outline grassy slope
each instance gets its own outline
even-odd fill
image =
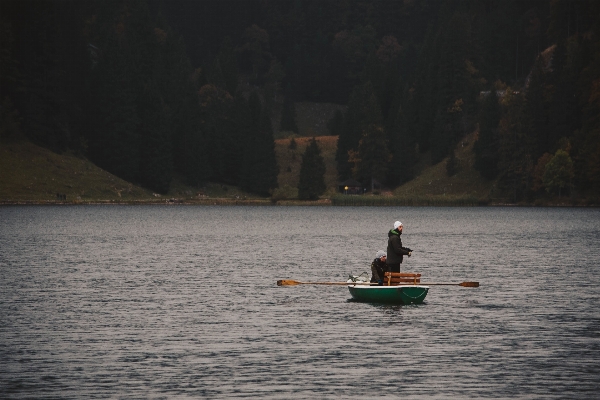
[[[454,199],[459,198],[471,198],[479,200],[484,200],[490,197],[494,188],[494,182],[486,181],[480,175],[473,167],[475,159],[473,151],[473,147],[475,140],[475,132],[466,137],[455,149],[455,153],[458,164],[458,173],[451,177],[447,176],[446,168],[447,158],[435,165],[427,165],[416,178],[409,182],[394,190],[393,194],[399,197],[442,198]]]
[[[489,198],[494,188],[494,182],[489,182],[482,178],[478,172],[473,169],[474,160],[473,145],[475,141],[475,132],[465,138],[456,148],[456,157],[459,164],[459,172],[452,177],[447,177],[445,160],[435,165],[431,165],[428,155],[424,155],[417,168],[418,176],[413,180],[396,189],[392,193],[388,192],[383,195],[392,195],[403,198],[434,199],[439,199],[443,202],[464,199],[484,200]],[[296,103],[296,112],[297,122],[301,136],[308,136],[317,135],[317,140],[326,164],[326,174],[325,179],[328,189],[325,196],[332,196],[336,193],[337,185],[337,171],[335,163],[335,155],[337,138],[330,136],[322,136],[327,134],[326,124],[333,116],[336,109],[345,110],[343,106],[325,103]],[[298,146],[295,150],[289,150],[289,139],[276,139],[276,151],[280,172],[278,181],[280,186],[287,185],[294,188],[297,186],[302,154],[310,138],[295,138]]]
[[[278,182],[280,187],[287,185],[295,189],[298,185],[302,156],[311,138],[304,137],[302,138],[295,138],[297,145],[296,149],[292,150],[289,146],[291,139],[276,139],[275,144],[276,156],[280,171],[279,170]],[[337,146],[337,136],[321,136],[315,138],[318,144],[325,162],[326,167],[325,178],[325,183],[328,189],[328,195],[334,193],[337,183],[337,171],[335,163],[335,154]]]
[[[66,195],[66,201],[86,203],[113,201],[118,202],[156,202],[160,203],[173,199],[212,204],[214,198],[231,201],[242,200],[255,201],[256,197],[229,185],[209,184],[202,188],[194,188],[186,185],[176,177],[172,182],[170,191],[165,195],[159,195],[123,180],[98,167],[88,160],[83,159],[67,154],[60,155],[26,141],[8,143],[0,142],[0,203],[30,202],[41,203],[65,202],[57,194]]]
[[[0,143],[0,202],[54,202],[58,200],[57,194],[66,195],[66,201],[82,201],[115,200],[122,201],[146,199],[153,198],[152,193],[129,183],[99,168],[89,161],[69,155],[60,155],[26,141],[9,143]]]
[[[159,198],[149,191],[122,180],[96,166],[87,160],[68,155],[59,155],[28,142],[0,143],[0,202],[58,202],[57,193],[67,195],[67,202],[126,201],[164,202],[166,197],[201,203],[213,203],[215,198],[235,201],[239,199],[255,201],[259,199],[234,187],[209,183],[205,188],[188,187],[177,178],[172,182],[170,193]],[[485,182],[472,167],[474,160],[472,150],[475,137],[472,133],[457,147],[456,154],[460,166],[457,174],[449,179],[446,175],[445,161],[431,167],[424,156],[421,162],[419,177],[394,190],[392,195],[402,198],[428,199],[433,198],[450,200],[463,198],[488,199],[493,188],[493,183]],[[296,150],[289,149],[290,139],[276,139],[275,147],[279,170],[278,182],[280,186],[297,187],[302,155],[311,137],[296,137]],[[298,112],[298,123],[305,132],[326,132],[324,126],[337,106],[326,104],[321,108],[316,104],[302,103]],[[326,165],[325,181],[328,188],[325,197],[336,195],[337,173],[335,163],[337,137],[320,135],[316,138]],[[391,196],[390,191],[381,196]]]
[[[474,159],[474,154],[472,150],[475,139],[475,132],[465,138],[456,148],[456,158],[459,166],[458,174],[448,178],[446,171],[446,159],[435,165],[431,165],[428,155],[423,155],[422,159],[417,168],[420,172],[415,179],[393,190],[382,193],[382,197],[393,196],[403,199],[415,199],[417,204],[423,204],[430,201],[434,204],[449,204],[456,203],[460,204],[462,200],[467,200],[471,203],[485,202],[489,199],[494,187],[494,182],[489,182],[483,179],[478,172],[473,169]],[[298,147],[294,150],[289,149],[290,139],[276,139],[276,150],[278,163],[280,167],[279,182],[280,187],[287,185],[291,187],[297,186],[302,154],[311,138],[295,138]],[[335,164],[335,156],[337,137],[325,136],[316,138],[325,161],[326,167],[325,181],[328,188],[325,196],[330,197],[336,193],[337,183],[337,172]]]

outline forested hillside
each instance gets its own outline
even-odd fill
[[[542,195],[596,197],[600,194],[600,3],[595,1],[439,0],[372,1],[262,0],[177,1],[141,0],[81,1],[59,0],[0,1],[0,57],[1,143],[25,138],[55,151],[77,153],[123,179],[166,194],[176,175],[197,188],[211,181],[235,186],[266,197],[278,187],[274,139],[299,133],[296,105],[316,102],[340,105],[326,120],[328,134],[339,137],[336,154],[338,179],[356,178],[368,187],[374,180],[392,189],[413,179],[425,154],[435,163],[454,156],[453,149],[467,135],[476,132],[474,167],[512,201],[530,201]]]

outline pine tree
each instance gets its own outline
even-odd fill
[[[545,74],[543,68],[543,58],[539,56],[533,67],[527,89],[525,95],[525,105],[524,112],[526,116],[527,123],[525,127],[528,133],[532,138],[532,149],[534,158],[539,158],[543,153],[551,151],[552,142],[549,136],[550,128],[548,124],[547,98],[548,94],[545,88]]]
[[[574,164],[576,187],[584,194],[596,196],[600,195],[600,39],[596,38],[590,45],[591,60],[582,71],[578,89],[582,106],[581,117],[582,128],[574,136],[572,153]],[[592,2],[592,6],[595,11],[596,31],[600,30],[600,3]]]
[[[412,125],[415,129],[414,135],[418,143],[420,152],[429,151],[431,143],[430,136],[434,129],[434,122],[436,114],[435,90],[437,79],[437,45],[435,39],[435,32],[433,24],[430,24],[428,28],[420,54],[414,84],[407,92],[407,102],[411,102],[414,106],[415,113],[413,117],[414,122]]]
[[[326,188],[324,178],[325,170],[326,170],[324,161],[317,143],[314,137],[313,137],[303,154],[299,178],[298,191],[298,197],[303,200],[317,200],[319,196],[325,192]]]
[[[171,69],[176,78],[175,85],[168,85],[175,89],[171,94],[173,101],[172,113],[173,125],[173,162],[175,171],[183,177],[190,186],[201,187],[210,177],[212,173],[207,154],[207,140],[203,131],[202,117],[199,102],[198,90],[202,85],[192,68],[189,60],[185,54],[185,47],[180,40],[171,40],[166,48],[172,49],[174,64]],[[241,156],[232,156],[232,161],[241,160]]]
[[[104,52],[93,72],[91,89],[92,95],[92,108],[96,111],[91,115],[93,128],[87,132],[89,145],[89,157],[101,167],[118,176],[131,182],[139,182],[140,142],[138,127],[140,120],[136,102],[136,88],[132,85],[130,61],[127,57],[127,52],[121,51],[116,37],[108,37],[102,45]]]
[[[141,121],[138,127],[140,135],[143,139],[140,144],[140,160],[139,179],[143,186],[164,194],[168,192],[172,178],[173,166],[171,129],[171,113],[169,107],[159,99],[157,88],[148,87],[147,91],[142,98],[146,101],[140,104]]]
[[[533,162],[530,152],[532,140],[525,129],[527,123],[524,111],[524,96],[508,88],[502,101],[504,110],[499,127],[499,157],[500,181],[509,197],[512,201],[517,202],[528,196],[532,188]]]
[[[349,157],[348,152],[352,150],[356,151],[364,130],[371,124],[381,125],[382,121],[381,111],[371,83],[367,82],[354,88],[348,105],[348,109],[344,120],[345,126],[338,139],[338,143],[336,157],[339,179],[344,180],[351,177],[352,173],[352,166],[348,159]]]
[[[548,116],[549,140],[552,146],[549,150],[556,150],[558,141],[565,137],[571,137],[575,131],[581,129],[581,116],[579,110],[579,102],[577,90],[577,84],[581,70],[581,48],[578,36],[573,38],[559,42],[556,47],[552,57],[552,69],[548,81],[552,96],[548,105]]]
[[[387,130],[392,157],[388,170],[388,184],[392,186],[396,186],[409,181],[415,177],[415,166],[419,157],[419,147],[416,134],[418,113],[412,97],[412,92],[402,94],[402,99],[399,92],[398,99],[393,103],[397,109],[395,115],[391,113],[390,114]]]
[[[570,157],[566,151],[559,149],[551,160],[545,165],[545,171],[542,179],[547,191],[552,192],[557,191],[560,198],[563,189],[570,187],[573,176],[573,163]]]
[[[32,2],[3,2],[0,7],[0,101],[4,102],[8,97],[19,112],[24,133],[32,141],[60,153],[69,149],[81,152],[81,132],[88,130],[88,120],[84,115],[84,107],[89,97],[88,87],[89,77],[89,59],[81,33],[88,5],[81,2],[68,2],[52,1]]]
[[[331,136],[338,136],[342,134],[344,127],[344,117],[342,112],[338,108],[334,113],[333,117],[327,122],[327,127]]]
[[[283,105],[281,116],[280,129],[281,131],[285,131],[298,133],[299,131],[297,126],[296,119],[295,105],[290,96],[286,96],[284,100]]]
[[[265,196],[269,195],[271,190],[278,187],[277,179],[278,171],[276,160],[273,133],[271,125],[271,121],[266,110],[263,109],[260,99],[254,91],[248,100],[249,114],[248,136],[245,141],[242,169],[240,180],[241,187],[245,190]]]
[[[231,39],[230,37],[226,37],[222,42],[218,57],[220,70],[224,85],[224,88],[233,96],[236,92],[238,86],[239,74],[238,72],[237,61]]]
[[[475,167],[485,179],[493,179],[497,176],[498,170],[498,127],[501,115],[501,111],[496,90],[493,86],[483,100],[479,120],[479,131],[477,140],[474,145],[475,159]]]
[[[186,182],[190,185],[197,187],[201,187],[209,178],[212,174],[207,155],[206,139],[202,130],[202,124],[198,104],[198,94],[192,91],[190,85],[190,91],[186,94],[177,118],[179,125],[177,137],[174,141],[174,161],[176,170],[185,177]]]
[[[382,182],[385,178],[388,167],[388,163],[391,159],[391,155],[388,148],[388,142],[382,126],[371,124],[365,130],[361,139],[360,139],[357,151],[350,151],[350,162],[354,163],[353,174],[356,179],[362,182],[369,182],[371,186],[371,190],[373,190],[375,181]]]
[[[448,177],[451,177],[455,175],[458,171],[458,163],[456,157],[456,155],[454,149],[451,149],[449,157],[446,163],[446,172]]]
[[[447,155],[450,150],[465,133],[464,122],[473,111],[476,88],[471,75],[475,71],[470,71],[473,67],[469,60],[470,56],[469,52],[471,41],[471,30],[469,18],[463,13],[455,12],[446,21],[442,23],[437,37],[439,52],[437,76],[436,95],[437,100],[434,126],[431,135],[432,158],[433,162],[439,162]]]
[[[201,128],[206,136],[209,162],[212,172],[211,179],[218,182],[224,182],[228,181],[227,176],[228,166],[230,162],[230,148],[235,146],[235,141],[233,137],[236,131],[233,121],[233,113],[232,111],[234,100],[225,89],[212,84],[202,86],[199,92],[200,111],[202,120]]]

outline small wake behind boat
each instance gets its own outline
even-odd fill
[[[348,280],[348,288],[353,299],[357,301],[368,302],[402,304],[406,305],[411,304],[422,304],[429,290],[428,286],[419,285],[421,274],[415,273],[396,273],[386,272],[383,286],[375,285],[367,285],[362,276],[352,277]]]

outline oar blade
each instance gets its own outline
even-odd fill
[[[463,282],[458,285],[465,287],[479,287],[479,282]]]
[[[293,280],[278,280],[277,283],[278,286],[292,286],[299,285],[300,283],[300,282]]]

